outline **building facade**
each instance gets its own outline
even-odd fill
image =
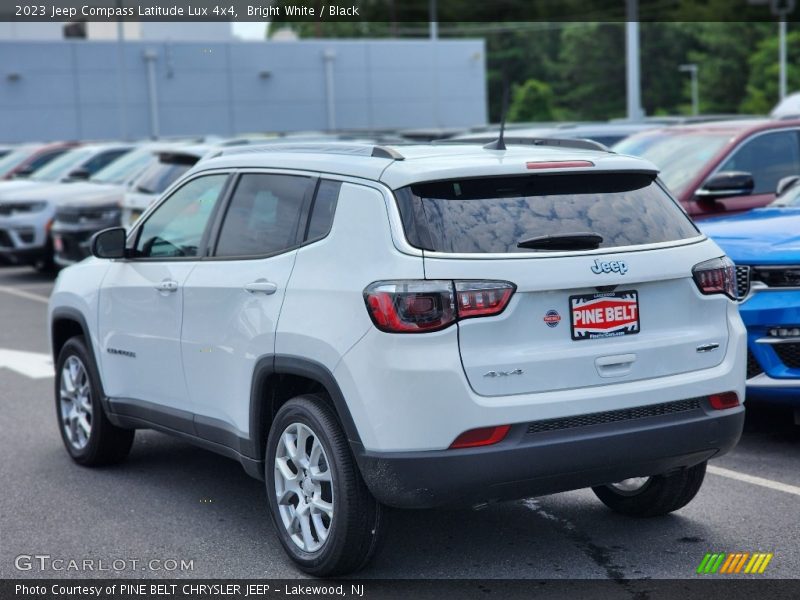
[[[82,40],[56,41],[0,41],[0,142],[54,139],[125,139],[206,134],[231,135],[252,132],[470,126],[486,123],[486,82],[484,40],[322,40],[285,42],[189,41],[126,40],[122,42]]]

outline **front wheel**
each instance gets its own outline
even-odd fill
[[[268,436],[265,475],[269,507],[280,541],[287,553],[302,570],[315,576],[330,576],[347,574],[362,568],[377,550],[383,526],[381,505],[371,496],[357,468],[346,437],[334,412],[324,400],[316,396],[308,395],[293,398],[281,407],[274,419]]]
[[[630,516],[645,517],[661,516],[677,510],[687,505],[699,491],[704,479],[707,463],[703,462],[694,466],[669,475],[662,475],[632,478],[619,482],[592,488],[597,497],[607,506],[616,512]]]
[[[58,356],[55,381],[56,409],[61,436],[67,451],[75,462],[85,466],[99,466],[120,462],[128,455],[134,438],[135,430],[117,427],[110,422],[104,413],[101,401],[102,393],[96,367],[91,353],[82,337],[73,337],[65,343]]]

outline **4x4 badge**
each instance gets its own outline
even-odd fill
[[[595,263],[591,268],[592,272],[596,274],[609,273],[617,273],[624,275],[628,270],[627,264],[623,261],[602,261],[598,259],[595,259]]]

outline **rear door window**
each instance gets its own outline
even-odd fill
[[[242,257],[271,255],[298,245],[298,233],[306,197],[313,180],[303,176],[264,174],[243,174],[237,184],[223,221],[215,254],[222,257]]]
[[[542,251],[517,247],[519,242],[540,236],[582,233],[593,233],[602,236],[601,249],[676,241],[698,236],[699,232],[683,211],[654,179],[654,175],[633,173],[573,174],[567,175],[551,175],[453,180],[417,184],[395,191],[408,241],[419,248],[448,253],[501,253]]]

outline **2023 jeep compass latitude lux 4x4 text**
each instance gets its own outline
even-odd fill
[[[56,369],[56,409],[66,449],[77,463],[89,466],[119,461],[129,452],[136,428],[156,428],[239,460],[249,474],[266,482],[268,508],[283,547],[300,568],[315,575],[341,574],[361,568],[375,552],[383,529],[384,506],[416,508],[477,504],[589,487],[613,510],[635,516],[658,516],[684,507],[700,489],[707,460],[729,451],[739,439],[744,418],[745,330],[736,309],[733,266],[714,243],[701,234],[660,183],[651,163],[607,152],[589,143],[540,140],[537,145],[499,150],[470,145],[376,147],[357,144],[289,145],[227,150],[196,165],[140,218],[129,234],[117,227],[94,236],[93,257],[61,272],[51,299],[49,316]]]

